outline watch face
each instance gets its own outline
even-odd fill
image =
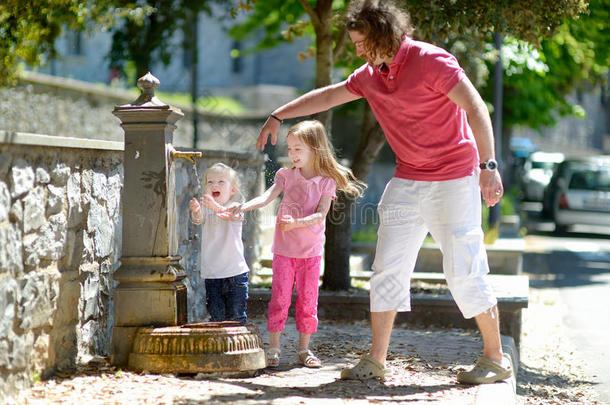
[[[491,159],[486,162],[486,169],[491,171],[496,170],[497,166],[497,162],[495,160]]]

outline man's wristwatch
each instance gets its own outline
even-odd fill
[[[481,162],[480,164],[480,168],[483,170],[495,171],[497,169],[498,165],[497,161],[495,159],[491,159],[491,158],[484,162]]]

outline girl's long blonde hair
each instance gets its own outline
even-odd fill
[[[288,135],[293,135],[299,137],[305,144],[311,148],[314,153],[314,170],[317,175],[332,178],[336,183],[336,189],[356,198],[362,196],[363,190],[367,187],[366,184],[356,178],[350,169],[340,164],[337,160],[333,149],[329,141],[324,127],[322,123],[316,120],[306,120],[296,124],[289,129]]]
[[[243,196],[241,192],[241,182],[238,174],[236,170],[225,164],[220,162],[214,164],[207,169],[204,174],[204,190],[207,184],[208,176],[209,172],[219,172],[223,173],[228,174],[232,188],[236,190],[231,197],[228,202],[239,202],[243,201]]]

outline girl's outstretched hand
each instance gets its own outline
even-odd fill
[[[284,231],[288,231],[297,227],[296,220],[290,215],[284,215],[280,218],[279,222],[280,230]]]
[[[223,213],[228,213],[234,216],[240,216],[243,214],[242,207],[243,204],[235,203],[225,208],[220,212]]]
[[[225,210],[216,214],[216,216],[220,218],[221,219],[229,221],[240,221],[244,218],[242,214],[235,214],[229,211]]]

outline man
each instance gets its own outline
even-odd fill
[[[492,128],[486,105],[454,57],[443,49],[409,38],[413,31],[408,14],[387,0],[357,0],[350,7],[346,16],[347,30],[359,56],[367,62],[351,74],[346,81],[311,91],[274,111],[265,123],[258,138],[257,147],[263,150],[270,134],[272,144],[276,143],[277,133],[283,119],[309,115],[364,97],[368,101],[396,156],[397,168],[379,203],[380,224],[371,285],[371,313],[372,345],[369,354],[363,356],[359,363],[342,371],[341,379],[383,377],[386,373],[385,360],[396,311],[410,311],[410,279],[419,250],[428,230],[443,250],[443,269],[450,290],[465,318],[475,318],[483,339],[483,355],[470,371],[458,373],[457,380],[464,383],[490,383],[508,378],[512,371],[504,365],[499,329],[497,301],[485,277],[489,271],[481,226],[480,198],[481,192],[487,206],[494,206],[504,193],[495,158]]]

